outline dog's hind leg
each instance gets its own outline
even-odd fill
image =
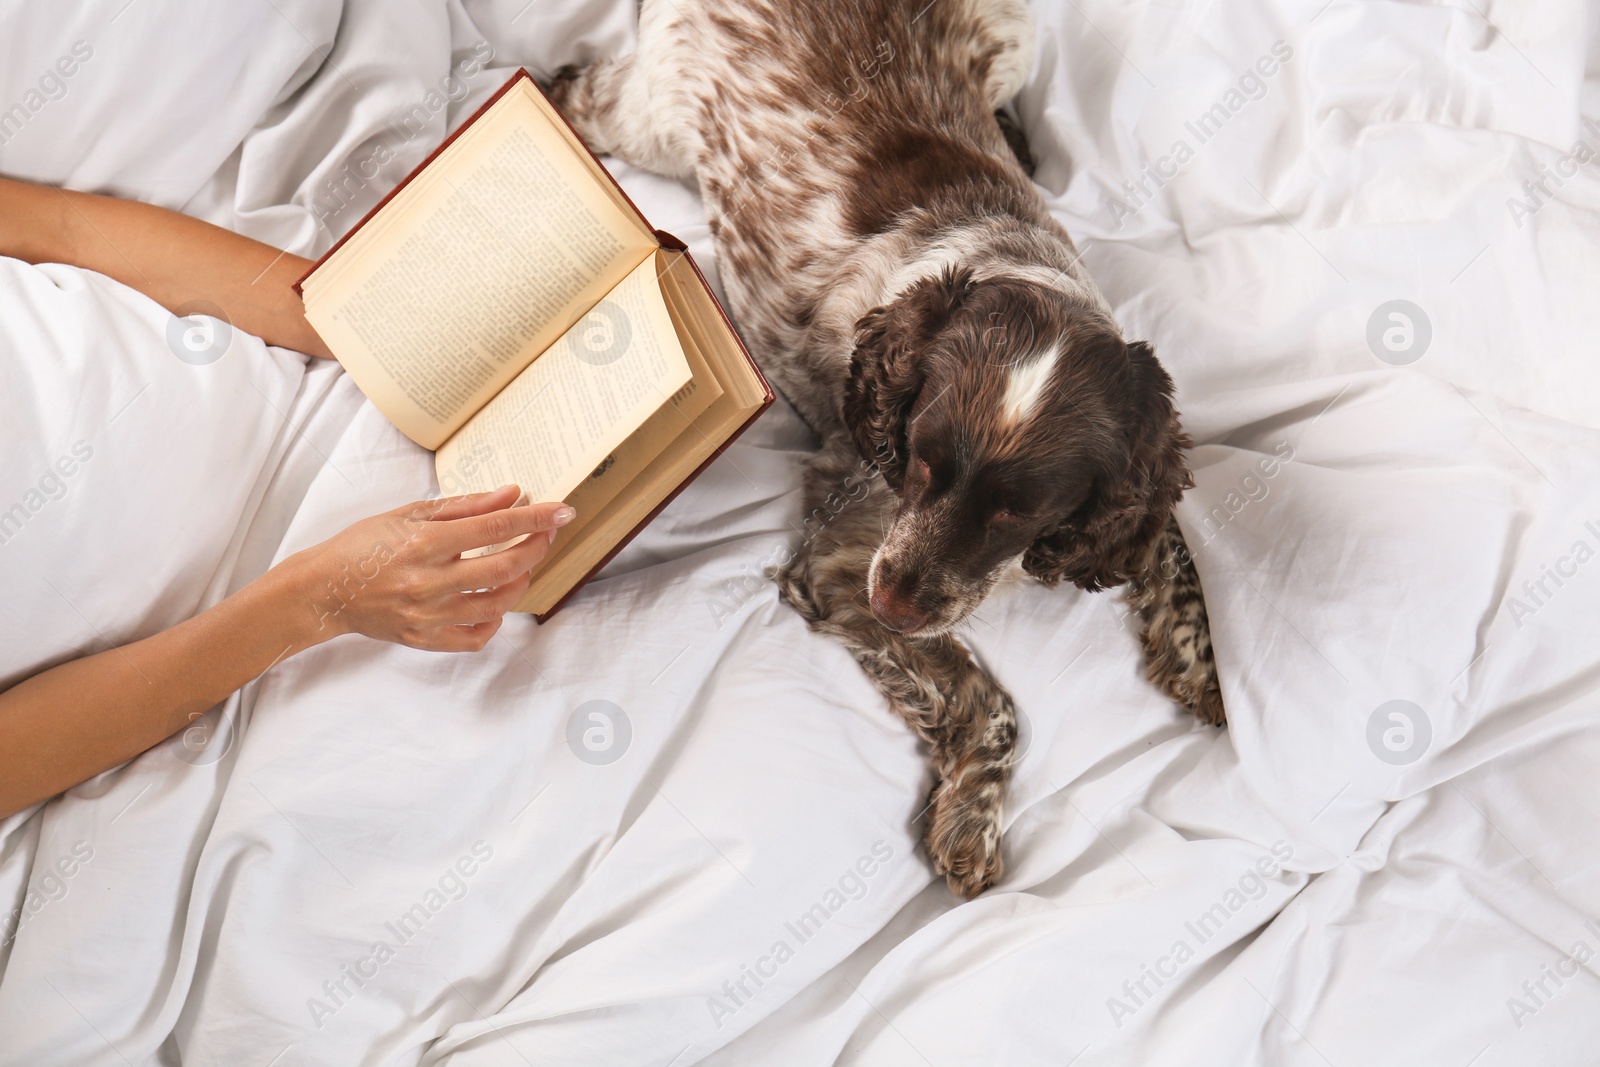
[[[669,177],[692,179],[698,154],[689,91],[691,55],[682,45],[685,28],[672,5],[646,0],[641,9],[638,48],[632,53],[587,64],[564,66],[557,71],[546,91],[583,141],[597,154],[612,154],[635,166]]]
[[[1166,526],[1151,545],[1143,572],[1129,583],[1125,596],[1145,624],[1141,639],[1145,651],[1147,678],[1176,701],[1188,707],[1203,723],[1224,725],[1225,713],[1217,677],[1207,613],[1199,578],[1175,517],[1169,517]]]
[[[925,840],[931,860],[955,892],[968,899],[994,883],[1004,873],[1001,852],[1002,804],[1015,750],[1017,719],[1012,698],[953,637],[914,639],[884,628],[871,614],[865,596],[867,566],[881,535],[881,518],[893,504],[892,494],[876,475],[861,471],[858,461],[836,446],[816,459],[807,473],[808,517],[800,551],[777,576],[782,594],[816,630],[844,643],[892,708],[928,745],[936,779],[929,798]],[[843,504],[830,509],[828,500]]]
[[[972,44],[972,55],[976,72],[982,77],[985,97],[990,108],[995,111],[1012,101],[1023,87],[1034,64],[1036,41],[1032,15],[1026,0],[977,0],[978,18],[976,22],[978,33]]]

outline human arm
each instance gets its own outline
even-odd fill
[[[292,285],[312,266],[310,261],[186,215],[149,204],[0,178],[0,254],[32,263],[59,262],[96,271],[140,291],[174,313],[200,299],[219,306],[233,326],[260,337],[264,342],[328,359],[335,358],[304,317],[303,303]]]
[[[359,522],[326,541],[294,555],[209,610],[154,636],[50,668],[0,693],[0,819],[28,807],[152,747],[276,663],[336,636],[353,632],[436,652],[480,650],[498,631],[503,616],[526,591],[530,571],[545,557],[559,524],[559,503],[512,507],[518,492],[512,485],[494,492],[412,504]],[[462,551],[506,541],[524,533],[533,535],[517,545],[481,558],[458,559]]]

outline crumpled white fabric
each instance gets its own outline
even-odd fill
[[[1231,727],[1201,729],[1143,683],[1133,627],[1115,597],[1029,587],[995,597],[966,632],[977,654],[1016,694],[1028,744],[1009,795],[1006,881],[977,901],[958,905],[915,850],[926,774],[917,748],[839,647],[809,634],[758,574],[795,542],[806,431],[780,403],[550,625],[515,619],[480,657],[441,657],[345,638],[284,663],[230,704],[209,749],[160,748],[0,828],[0,903],[38,908],[0,956],[0,1062],[567,1063],[1588,1064],[1600,1039],[1595,599],[1600,537],[1595,360],[1596,179],[1573,145],[1600,146],[1584,49],[1593,32],[1577,5],[1285,3],[1196,11],[1098,1],[1036,5],[1041,57],[1019,104],[1046,191],[1131,336],[1150,338],[1179,386],[1198,484],[1179,510],[1204,582]],[[139,195],[314,255],[519,63],[550,67],[631,48],[631,3],[267,4],[199,18],[159,0],[139,0],[116,20],[13,11],[7,38],[39,66],[94,33],[95,58],[0,151],[0,171]],[[281,555],[432,487],[429,460],[368,407],[326,402],[297,423],[320,443],[315,478],[271,513]],[[710,243],[692,190],[617,166],[630,195],[709,266]],[[392,125],[437,87],[447,100],[412,142]],[[21,97],[31,65],[8,63],[0,103]],[[484,41],[494,50],[479,72],[445,85]],[[1221,104],[1205,142],[1184,125]],[[380,145],[393,161],[362,177]],[[239,459],[271,466],[257,441]]]

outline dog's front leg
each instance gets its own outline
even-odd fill
[[[837,447],[825,451],[808,469],[806,526],[799,552],[777,576],[782,593],[815,630],[835,638],[847,647],[894,710],[929,746],[935,781],[930,794],[925,841],[934,866],[955,892],[969,899],[994,883],[1004,873],[1001,852],[1002,806],[1017,739],[1017,715],[1010,694],[974,661],[966,649],[952,637],[912,638],[883,627],[871,614],[865,593],[867,569],[894,497],[875,474],[863,471],[847,450]]]
[[[1194,563],[1175,517],[1169,517],[1166,526],[1151,545],[1141,574],[1128,584],[1125,597],[1145,624],[1140,638],[1145,651],[1147,678],[1175,701],[1188,707],[1203,723],[1224,725],[1225,713],[1217,677],[1205,602]]]

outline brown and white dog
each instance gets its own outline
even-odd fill
[[[731,310],[759,362],[824,442],[807,475],[808,513],[822,516],[778,581],[785,596],[817,629],[843,640],[899,713],[930,743],[935,774],[926,839],[931,858],[957,892],[971,897],[1001,876],[1001,804],[1017,738],[1013,701],[951,634],[1003,577],[1024,575],[1094,590],[1125,584],[1142,619],[1150,678],[1207,722],[1223,721],[1200,586],[1171,512],[1190,480],[1170,379],[1145,343],[1127,344],[1064,230],[1051,216],[1019,160],[1027,151],[996,118],[1032,67],[1032,28],[1023,0],[643,0],[636,52],[557,73],[550,93],[590,147],[662,174],[699,181]]]

